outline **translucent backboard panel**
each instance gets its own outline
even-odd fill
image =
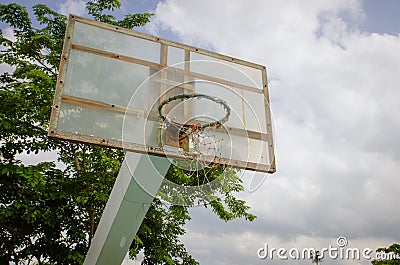
[[[167,55],[168,53],[167,65],[173,67],[181,69],[184,69],[185,66],[183,62],[185,61],[185,51],[184,49],[171,46],[169,46],[168,48]]]
[[[127,56],[145,60],[156,63],[160,63],[161,49],[161,44],[141,38],[133,38],[130,36],[116,31],[108,30],[106,31],[99,27],[94,27],[90,25],[76,21],[74,30],[72,43],[78,45],[106,51]]]
[[[212,163],[265,172],[275,172],[275,162],[266,71],[266,67],[137,32],[70,15],[62,56],[50,124],[49,136],[62,139],[102,145],[176,159],[201,160]]]
[[[64,93],[72,96],[125,106],[128,104],[129,98],[128,96],[145,81],[153,72],[150,67],[126,62],[80,51],[71,50],[70,57],[70,62],[68,66],[68,71],[64,86]],[[148,100],[142,100],[137,102],[145,104]],[[139,106],[143,109],[149,106]]]
[[[219,78],[225,80],[229,80],[233,82],[261,89],[262,91],[262,74],[260,69],[257,69],[243,65],[202,54],[195,52],[191,52],[190,56],[191,58],[191,70],[195,72]],[[210,65],[209,62],[218,62],[215,64]],[[221,68],[221,64],[225,66]],[[240,71],[240,75],[236,74]]]

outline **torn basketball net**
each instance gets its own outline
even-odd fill
[[[159,115],[163,122],[164,123],[162,127],[166,130],[175,130],[179,140],[177,141],[180,152],[187,157],[191,157],[193,160],[189,162],[190,164],[189,170],[193,171],[201,169],[205,167],[215,167],[220,166],[221,154],[221,143],[224,139],[223,138],[217,139],[218,137],[213,132],[226,129],[221,125],[229,119],[230,113],[230,108],[224,100],[214,97],[202,94],[180,94],[168,98],[160,103],[158,110]],[[185,123],[181,123],[167,116],[169,115],[163,113],[164,107],[174,101],[191,99],[193,98],[201,99],[201,98],[209,100],[223,107],[225,111],[225,116],[218,120],[215,119],[210,122],[200,121],[193,118]]]

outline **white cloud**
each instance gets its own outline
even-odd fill
[[[14,32],[11,27],[5,27],[5,28],[0,30],[2,30],[3,37],[4,37],[12,41],[16,41],[16,38]],[[15,69],[15,67],[4,63],[1,63],[0,66],[0,74],[2,74],[6,72],[12,73]],[[4,50],[5,48],[4,46],[0,45],[0,50]]]
[[[282,260],[277,256],[277,252],[272,253],[273,256],[269,255],[266,259],[259,259],[256,252],[267,244],[270,254],[272,248],[278,249],[283,248],[288,251],[294,247],[300,251],[312,248],[316,250],[321,250],[324,248],[337,248],[337,238],[342,235],[331,237],[321,237],[313,234],[299,235],[289,239],[284,239],[272,234],[261,231],[256,232],[252,231],[245,231],[241,230],[229,233],[218,232],[208,233],[204,233],[197,231],[193,231],[189,224],[188,233],[183,240],[190,249],[193,256],[202,264],[217,264],[215,265],[235,264],[239,265],[244,264],[271,264],[275,265],[280,264],[312,264],[308,258],[297,260],[292,258],[286,252],[287,260]],[[385,238],[378,240],[368,237],[360,238],[347,238],[348,245],[344,248],[357,248],[362,251],[366,248],[372,249],[374,251],[378,248],[385,245],[391,239]],[[347,260],[330,258],[329,253],[325,252],[323,263],[330,264],[339,264],[343,265],[358,264],[366,265],[371,264],[369,260],[360,256],[360,260],[355,260],[350,258]],[[209,230],[213,230],[208,223],[205,228],[209,227]],[[234,231],[229,224],[224,224]],[[374,257],[375,251],[370,256]],[[244,225],[248,228],[252,225]]]
[[[84,14],[85,12],[85,6],[87,1],[77,0],[66,0],[65,2],[58,4],[57,4],[60,13],[67,16],[70,14],[72,14],[80,16]]]
[[[400,36],[357,31],[357,20],[368,19],[361,8],[361,1],[351,0],[322,1],[316,0],[299,1],[295,0],[281,1],[192,1],[166,0],[158,4],[153,21],[147,28],[156,34],[158,30],[169,30],[178,36],[183,42],[211,49],[215,51],[266,65],[268,70],[272,107],[275,115],[276,133],[277,173],[271,176],[257,192],[241,194],[259,217],[256,223],[249,225],[239,222],[229,225],[210,220],[203,214],[195,215],[185,240],[193,253],[197,253],[204,264],[260,264],[264,262],[254,260],[259,241],[271,237],[288,246],[307,245],[309,241],[326,242],[342,234],[350,237],[356,246],[368,242],[371,248],[388,245],[400,237],[397,227],[400,220],[396,205],[400,198],[398,176],[400,168],[400,125],[398,116],[400,93],[398,86],[400,82]],[[210,222],[220,229],[219,233],[209,226]],[[226,251],[222,248],[233,244],[235,248]],[[349,24],[349,15],[356,24]],[[241,245],[253,242],[241,250]]]
[[[3,63],[1,64],[0,65],[0,74],[2,74],[6,72],[11,73],[14,71],[15,71],[15,67],[9,65],[4,63]]]
[[[16,41],[16,39],[13,29],[10,27],[5,27],[7,28],[2,29],[2,33],[4,37],[12,41]]]

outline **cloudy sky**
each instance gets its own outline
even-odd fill
[[[150,24],[139,30],[166,38],[207,49],[267,66],[271,101],[275,127],[277,172],[269,176],[260,188],[253,192],[249,192],[250,174],[243,174],[247,190],[239,195],[248,202],[257,218],[253,223],[239,220],[228,223],[221,222],[209,209],[191,208],[192,220],[186,227],[188,232],[183,239],[191,254],[203,264],[311,264],[307,261],[260,260],[256,251],[267,243],[270,248],[312,248],[337,247],[336,240],[340,235],[347,238],[349,247],[362,249],[383,247],[400,241],[400,214],[398,206],[400,199],[400,19],[400,0],[259,0],[243,1],[143,0],[131,1],[125,0],[121,14],[129,12],[151,12],[155,14]],[[46,2],[60,12],[84,15],[84,0],[58,0]],[[334,260],[326,258],[323,264],[371,264],[366,260]],[[30,6],[37,1],[17,1]]]

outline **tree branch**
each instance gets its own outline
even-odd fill
[[[76,154],[74,156],[74,160],[75,166],[77,171],[80,171],[80,165],[79,160]]]

